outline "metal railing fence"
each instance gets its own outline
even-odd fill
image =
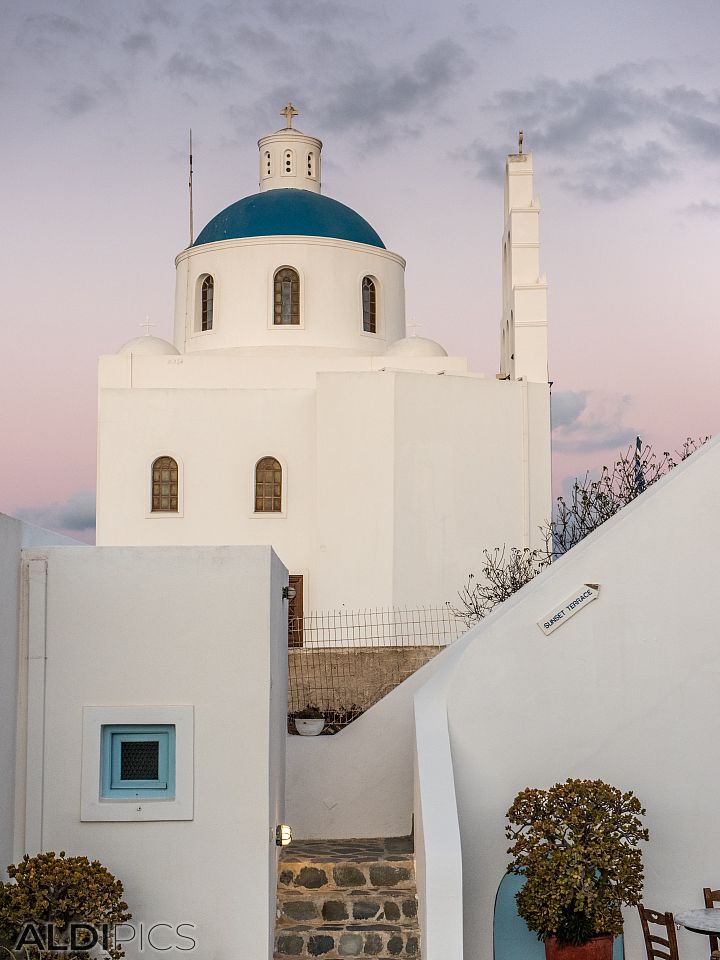
[[[456,617],[448,607],[422,607],[418,608],[380,608],[357,611],[343,610],[315,612],[291,620],[289,625],[288,678],[288,730],[295,732],[293,720],[296,714],[309,706],[318,709],[326,719],[325,733],[333,733],[355,719],[467,630],[465,622]]]

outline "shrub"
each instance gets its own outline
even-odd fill
[[[71,923],[85,923],[97,928],[102,946],[102,925],[108,928],[107,948],[102,955],[117,960],[125,955],[123,949],[115,946],[112,927],[132,918],[123,899],[123,885],[97,859],[91,862],[85,856],[69,857],[62,850],[59,855],[49,852],[30,857],[26,854],[21,863],[7,867],[11,882],[0,883],[0,943],[7,955],[14,956],[12,950],[26,925],[31,921],[44,935],[47,924],[53,924],[55,943],[68,944]],[[88,952],[53,951],[41,950],[38,946],[26,945],[18,955],[28,960],[64,958],[68,960],[87,960]],[[91,942],[89,931],[85,943]]]

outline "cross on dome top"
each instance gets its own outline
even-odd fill
[[[289,103],[280,111],[281,115],[284,115],[286,119],[287,129],[292,129],[292,119],[298,115],[298,111],[296,110],[291,102],[287,102]]]

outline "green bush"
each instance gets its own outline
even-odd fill
[[[44,931],[48,922],[54,925],[56,943],[68,943],[70,923],[87,923],[99,930],[107,924],[111,932],[108,947],[103,956],[118,960],[124,956],[124,949],[114,946],[111,928],[132,918],[123,899],[123,885],[97,860],[91,862],[85,857],[67,857],[62,850],[58,856],[53,852],[24,857],[21,863],[7,867],[10,882],[0,883],[0,944],[4,949],[3,955],[20,957],[29,960],[60,960],[88,960],[89,952],[49,951],[26,945],[17,955],[12,951],[26,923],[32,922]]]
[[[524,887],[517,895],[518,913],[542,941],[554,935],[560,944],[580,944],[600,935],[619,935],[622,931],[621,905],[637,905],[642,897],[643,876],[642,857],[638,845],[641,840],[648,840],[648,832],[639,818],[646,813],[632,792],[623,793],[601,781],[568,779],[564,784],[557,784],[548,790],[527,789],[519,793],[507,814],[510,824],[506,829],[506,837],[514,842],[508,851],[514,858],[507,870],[526,879]]]

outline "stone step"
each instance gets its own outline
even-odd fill
[[[389,922],[404,926],[414,926],[417,922],[417,901],[414,889],[394,889],[382,890],[343,890],[311,895],[303,891],[287,890],[278,899],[277,922],[279,927],[300,922],[338,923],[363,921],[376,922]]]
[[[363,889],[369,891],[384,890],[388,888],[414,890],[415,886],[414,860],[412,856],[403,855],[392,860],[374,861],[358,861],[326,862],[283,859],[280,864],[278,890],[288,889],[308,891],[338,891]]]
[[[403,960],[420,960],[414,853],[412,837],[390,838],[297,841],[281,852],[279,866],[274,960],[332,960],[380,958]]]
[[[340,958],[365,957],[390,958],[419,960],[419,936],[417,931],[389,924],[374,923],[370,924],[350,924],[343,926],[328,924],[317,926],[294,925],[277,931],[275,941],[275,960],[296,960],[300,957],[307,958],[319,957],[323,960],[336,960]]]

